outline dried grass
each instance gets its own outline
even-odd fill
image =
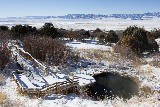
[[[2,104],[1,102],[0,106],[5,107],[27,107],[23,104],[25,103],[19,99],[16,99],[16,101],[12,101],[8,99],[6,99]]]
[[[141,96],[145,96],[153,94],[154,91],[148,86],[144,86],[140,88],[140,94]]]
[[[139,70],[141,65],[142,65],[142,61],[139,57],[135,57],[131,62],[131,65],[138,71]]]
[[[5,94],[1,92],[0,93],[0,104],[4,103],[6,100],[6,94]]]
[[[3,79],[3,77],[0,73],[0,83]]]
[[[156,53],[151,56],[152,60],[152,61],[149,62],[149,65],[156,67],[160,67],[160,53]]]
[[[110,59],[109,56],[110,58],[110,53],[112,52],[104,50],[90,49],[79,49],[78,51],[79,53],[83,52],[81,55],[81,57],[88,59],[92,59],[100,61],[102,60],[106,61],[104,60],[108,61]]]

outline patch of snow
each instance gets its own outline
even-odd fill
[[[74,75],[78,77],[79,84],[80,86],[84,86],[88,84],[91,84],[96,82],[94,78],[91,76],[83,74],[76,74]]]
[[[155,40],[158,44],[160,47],[160,38],[156,39]]]
[[[51,75],[44,77],[44,78],[48,83],[50,85],[57,82],[62,82],[66,81],[67,76],[63,74],[57,74],[59,73],[56,74],[51,76]]]
[[[77,42],[79,43],[75,42],[70,42],[72,43],[66,43],[66,45],[72,47],[72,48],[81,49],[98,49],[111,51],[112,49],[112,47],[108,46],[95,44],[91,43],[87,43]]]
[[[25,75],[21,74],[17,74],[15,73],[16,78],[20,83],[23,88],[39,88],[35,86],[30,82],[32,81],[29,81],[29,80]]]

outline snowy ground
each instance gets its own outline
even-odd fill
[[[75,41],[68,43],[66,43],[66,45],[71,47],[75,49],[98,49],[105,50],[108,51],[106,50],[111,51],[112,49],[112,47],[103,45],[98,45],[96,41],[88,43],[84,43]]]
[[[7,94],[7,99],[11,102],[9,103],[13,103],[15,107],[19,106],[20,107],[51,107],[55,106],[60,107],[98,107],[96,106],[104,107],[108,106],[109,107],[138,107],[136,106],[145,107],[159,107],[160,105],[160,94],[156,92],[151,94],[152,95],[144,96],[135,96],[128,100],[124,101],[122,99],[118,98],[113,100],[109,100],[107,99],[103,101],[95,101],[90,98],[83,95],[76,95],[72,93],[68,95],[59,95],[53,94],[37,99],[31,99],[28,97],[22,96],[18,93],[15,82],[11,79],[10,78],[6,78],[2,81],[6,83],[0,86],[1,93],[2,92],[6,94]],[[84,74],[87,74],[85,78],[91,80],[90,75],[88,78],[87,75],[89,74],[93,74],[100,73],[100,71],[114,72],[118,72],[118,73],[133,77],[137,77],[139,81],[140,85],[140,87],[147,86],[156,91],[160,89],[160,68],[152,66],[148,64],[145,64],[141,65],[137,68],[132,68],[123,63],[124,64],[120,63],[105,61],[100,61],[100,62],[93,59],[91,60],[97,64],[95,65],[89,66],[82,69],[78,68],[73,70],[75,73],[73,74],[78,76],[82,79],[84,78]],[[112,50],[112,47],[100,45],[96,45],[95,43],[87,44],[88,43],[75,42],[71,42],[66,44],[72,47],[76,50],[84,49],[91,50],[102,50],[107,51],[107,52]],[[51,80],[50,82],[50,77],[45,77],[48,82],[48,83],[52,84]],[[81,85],[83,86],[84,82],[83,80],[79,80]],[[147,61],[152,61],[152,58],[147,58],[149,59],[143,59]],[[68,68],[67,70],[72,71],[73,68]],[[104,64],[102,63],[105,62]]]
[[[54,107],[52,106],[61,107],[98,107],[96,106],[103,107],[139,107],[159,107],[160,103],[158,100],[158,96],[159,95],[155,94],[149,97],[136,97],[136,96],[131,99],[127,101],[124,101],[118,98],[114,100],[96,101],[91,100],[83,97],[84,96],[78,96],[72,93],[73,94],[65,95],[57,95],[53,94],[45,97],[43,98],[35,99],[31,99],[27,97],[22,96],[17,93],[16,87],[17,87],[14,81],[13,81],[10,78],[6,79],[6,85],[0,87],[1,88],[1,92],[3,92],[7,94],[8,100],[10,100],[10,103],[14,104],[9,106],[16,107]],[[6,105],[2,105],[2,107],[4,106]]]
[[[44,24],[44,23],[48,22],[53,23],[55,27],[60,28],[68,29],[72,29],[76,30],[77,29],[94,30],[97,28],[99,28],[103,30],[124,30],[129,26],[131,26],[136,25],[140,27],[144,27],[147,30],[153,30],[155,28],[160,28],[159,22],[160,20],[160,18],[154,18],[151,20],[139,20],[121,19],[113,19],[107,18],[109,19],[97,19],[93,20],[81,19],[76,20],[70,19],[36,19],[28,20],[30,19],[24,20],[25,19],[7,20],[1,19],[0,24],[1,25],[6,25],[11,27],[12,26],[19,24],[27,24],[38,27],[39,28],[43,26]]]

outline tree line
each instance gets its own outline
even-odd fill
[[[94,30],[91,31],[82,29],[78,30],[74,30],[72,29],[68,30],[61,28],[55,28],[53,24],[51,23],[45,23],[42,27],[38,29],[35,27],[28,25],[20,25],[12,26],[9,30],[9,27],[7,26],[0,26],[0,33],[1,39],[4,38],[8,38],[19,39],[23,40],[23,38],[26,38],[30,36],[47,37],[54,39],[59,39],[68,38],[70,41],[75,40],[76,40],[84,42],[86,41],[84,40],[89,38],[92,39],[98,39],[98,44],[106,45],[110,45],[112,43],[116,43],[116,45],[113,49],[118,50],[125,47],[129,48],[131,51],[137,54],[140,54],[144,52],[155,52],[159,51],[159,47],[155,39],[160,38],[160,29],[155,29],[152,31],[148,31],[143,28],[135,26],[130,26],[123,31],[114,31],[112,30],[108,31],[104,31],[98,28]]]

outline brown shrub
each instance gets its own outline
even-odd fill
[[[40,37],[28,36],[30,37],[25,37],[23,41],[24,43],[24,50],[25,50],[31,54],[31,55],[37,59],[40,59],[38,60],[43,61],[50,65],[62,65],[66,64],[67,60],[71,58],[73,58],[74,54],[73,53],[69,47],[65,46],[65,44],[63,44],[63,42],[59,40],[46,37]]]
[[[4,31],[0,30],[0,41],[10,39],[12,38],[12,33],[11,32],[7,30],[8,31]]]
[[[0,43],[0,70],[4,69],[3,68],[10,60],[11,53],[7,46],[8,44],[9,43],[5,40],[1,40]]]
[[[136,26],[131,26],[129,27],[124,31],[122,37],[121,35],[119,42],[118,40],[117,46],[125,46],[129,47],[132,51],[133,52],[137,54],[138,55],[144,52],[150,52],[150,53],[159,51],[159,48],[157,42],[156,42],[154,37],[151,33],[147,31],[143,28],[139,28]]]

